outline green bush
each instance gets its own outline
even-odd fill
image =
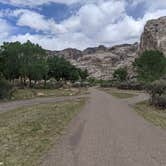
[[[150,101],[152,105],[163,108],[166,108],[166,81],[164,80],[159,80],[152,82],[153,83],[147,85],[146,88],[147,92],[150,94],[151,98],[151,100]]]
[[[162,109],[165,109],[166,107],[166,95],[162,95],[160,96],[155,96],[153,103],[152,102],[153,105]]]
[[[11,84],[7,81],[5,79],[1,79],[0,82],[0,99],[9,98],[11,96],[12,90],[13,89]]]
[[[95,86],[99,84],[100,84],[101,80],[97,80],[97,79],[93,77],[89,77],[87,80],[87,81],[89,84],[89,86]]]
[[[147,84],[146,89],[147,91],[152,97],[157,95],[160,96],[166,92],[166,81],[164,80],[159,80],[155,81],[149,84]]]
[[[113,76],[114,79],[118,81],[126,81],[127,79],[128,73],[127,68],[118,68],[118,69],[114,71]]]

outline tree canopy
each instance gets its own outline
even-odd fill
[[[28,77],[29,81],[29,86],[31,86],[31,82],[32,80],[36,82],[44,79],[45,81],[52,77],[56,79],[57,81],[62,80],[67,80],[73,81],[73,82],[78,80],[81,79],[83,80],[87,78],[88,74],[87,70],[84,71],[78,68],[73,65],[68,61],[63,58],[57,56],[53,56],[49,57],[44,49],[37,44],[34,44],[29,41],[26,41],[28,42],[22,44],[19,42],[11,42],[3,43],[3,44],[0,48],[0,76],[2,76],[11,81],[12,80],[20,78],[25,81],[23,82],[25,83]]]
[[[144,53],[135,60],[134,64],[135,70],[136,68],[137,76],[138,80],[146,82],[151,82],[159,79],[166,74],[166,57],[161,52],[157,51],[145,51]]]

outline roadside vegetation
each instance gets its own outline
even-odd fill
[[[0,163],[5,166],[17,166],[21,165],[28,166],[34,166],[38,165],[39,160],[41,156],[42,156],[48,151],[51,146],[55,144],[56,139],[62,134],[64,128],[70,121],[81,109],[85,103],[85,99],[78,99],[74,101],[51,104],[38,105],[30,107],[25,107],[3,113],[0,113],[0,148],[1,146],[0,155]]]
[[[143,53],[137,58],[136,58],[134,63],[133,64],[133,70],[135,71],[135,75],[133,79],[129,78],[127,68],[120,68],[114,71],[113,75],[113,79],[111,80],[102,81],[100,85],[103,88],[115,88],[123,90],[143,90],[147,92],[150,96],[149,104],[154,106],[159,109],[165,109],[166,107],[166,57],[160,52],[156,50],[153,51],[146,51]],[[121,97],[125,96],[123,92],[119,94],[120,93],[116,94],[112,92],[112,95]],[[126,95],[127,98],[127,93]]]
[[[133,64],[133,65],[135,68],[137,75],[137,80],[145,83],[149,83],[160,79],[162,77],[166,75],[166,57],[161,52],[157,51],[145,51],[144,53],[137,58]]]
[[[135,108],[136,112],[147,120],[155,125],[160,127],[166,129],[166,109],[160,110],[162,109],[159,109],[152,105],[150,105],[148,101],[143,101],[145,102],[137,103],[135,106]]]
[[[18,42],[4,43],[0,48],[0,99],[7,98],[11,97],[11,96],[14,91],[15,87],[21,88],[54,89],[61,88],[65,86],[69,81],[71,85],[72,84],[77,81],[84,82],[88,76],[87,70],[82,70],[76,67],[69,62],[64,59],[64,58],[56,56],[48,56],[46,51],[41,47],[37,44],[34,44],[28,41],[22,44]]]
[[[156,50],[150,51],[146,51],[140,55],[137,59],[136,57],[134,64],[133,62],[133,70],[135,74],[133,78],[129,78],[127,68],[120,68],[114,71],[112,80],[104,80],[100,82],[100,89],[105,91],[105,92],[109,93],[113,96],[120,98],[130,98],[136,96],[141,91],[148,93],[150,97],[148,101],[146,101],[139,103],[135,105],[135,109],[138,113],[140,115],[150,122],[154,123],[154,124],[163,128],[166,128],[166,58],[163,53],[160,52]]]
[[[104,91],[110,94],[115,97],[122,99],[125,99],[134,97],[138,95],[138,91],[128,90],[121,90],[114,88],[99,88],[99,89]]]
[[[62,88],[58,89],[31,89],[27,88],[29,89],[18,89],[14,92],[13,92],[11,97],[10,100],[17,100],[30,99],[38,97],[56,97],[67,96],[71,96],[80,95],[88,93],[86,88],[72,88],[66,89]]]
[[[157,108],[158,109],[165,109],[166,107],[166,78],[165,80],[166,72],[166,58],[161,52],[157,51],[145,51],[140,57],[136,59],[134,65],[136,68],[138,80],[140,80],[144,82],[145,86],[144,86],[146,91],[150,96],[149,105],[151,105]]]

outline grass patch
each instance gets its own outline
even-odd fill
[[[114,92],[110,93],[112,96],[122,99],[131,98],[137,96],[135,94],[123,93]]]
[[[26,108],[22,108],[0,114],[0,163],[3,163],[4,166],[37,166],[39,158],[46,152],[48,151],[51,146],[55,143],[55,139],[60,135],[65,127],[70,121],[73,117],[75,115],[78,113],[85,102],[85,100],[82,99],[73,101],[54,104],[50,104],[38,105]]]
[[[148,101],[144,101],[146,102],[137,103],[135,106],[135,108],[136,112],[147,120],[156,125],[156,126],[160,126],[162,128],[166,128],[166,110],[160,110],[156,108],[155,107],[150,105]]]
[[[53,96],[57,97],[64,96],[70,96],[84,94],[86,91],[86,89],[71,88],[72,89],[17,89],[13,94],[11,99],[14,100],[31,99],[37,97],[49,97]]]
[[[139,94],[135,94],[139,92],[137,92],[126,90],[120,90],[113,88],[100,88],[100,90],[102,90],[110,94],[115,97],[122,99],[125,99],[134,97],[138,95]]]

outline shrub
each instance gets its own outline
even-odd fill
[[[127,79],[128,73],[127,68],[120,68],[116,70],[115,70],[113,74],[114,79],[118,81],[126,81]]]
[[[155,96],[153,103],[152,102],[153,105],[162,109],[165,109],[166,107],[166,95],[162,95],[160,96]]]
[[[4,79],[1,79],[0,82],[0,99],[9,98],[11,96],[12,90],[12,86],[9,82]]]
[[[152,105],[164,108],[166,108],[166,81],[164,80],[158,80],[154,82],[151,82],[153,83],[147,85],[146,88],[147,92],[150,94],[151,98],[151,100],[150,101]]]
[[[87,81],[88,83],[89,81],[89,85],[91,86],[95,86],[99,84],[100,84],[100,80],[97,80],[97,79],[93,77],[89,77]]]
[[[143,90],[144,88],[144,84],[143,83],[133,82],[123,82],[121,83],[117,83],[117,86],[115,86],[119,89],[128,90]]]
[[[108,81],[104,80],[102,82],[101,80],[100,86],[104,88],[108,88],[106,87],[110,88],[108,87],[113,87],[114,84],[113,81],[109,80]]]
[[[147,91],[152,97],[158,95],[160,96],[166,92],[166,81],[164,80],[159,80],[155,81],[149,84],[147,84],[146,89]]]

